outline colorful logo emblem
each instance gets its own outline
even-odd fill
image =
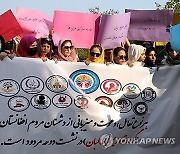
[[[109,97],[105,96],[102,96],[98,97],[94,100],[96,101],[100,104],[111,108],[113,104],[113,102]]]
[[[146,103],[142,102],[140,102],[136,103],[133,107],[133,109],[134,113],[140,116],[141,116],[147,113],[148,109],[148,107]]]
[[[121,86],[120,82],[114,79],[106,79],[108,80],[104,80],[101,84],[101,88],[102,92],[108,95],[113,95],[117,93],[121,90]]]
[[[79,108],[84,109],[88,108],[88,101],[89,97],[87,96],[80,95],[76,96],[76,98],[74,100],[74,104]]]
[[[15,80],[9,79],[3,79],[5,80],[1,80],[0,83],[0,95],[8,97],[16,95],[19,91],[20,89],[19,85]]]
[[[126,84],[123,88],[123,95],[127,98],[132,99],[137,98],[140,94],[141,90],[140,89],[137,85],[133,83],[128,83],[130,84]]]
[[[68,86],[68,82],[67,81],[64,77],[57,75],[52,75],[54,76],[50,76],[46,81],[46,85],[49,90],[56,93],[62,92],[66,90]]]
[[[31,98],[31,104],[34,108],[39,109],[45,109],[49,107],[51,103],[51,101],[49,97],[47,95],[43,94],[39,94],[34,96]]]
[[[24,78],[21,83],[22,90],[27,93],[31,94],[35,94],[39,93],[44,89],[44,85],[43,81],[39,78],[34,76],[30,76],[25,78]]]
[[[17,96],[10,98],[8,102],[8,105],[11,110],[19,112],[26,110],[29,106],[30,104],[27,98],[26,98],[22,96]]]
[[[56,95],[55,95],[52,100],[53,103],[56,107],[61,108],[65,108],[69,107],[72,103],[72,99],[69,95],[61,93]]]
[[[152,88],[148,87],[146,88],[142,91],[141,96],[144,101],[153,101],[156,97],[156,93]]]
[[[118,99],[117,102],[116,100],[113,106],[115,110],[121,113],[125,113],[129,112],[132,108],[132,104],[131,101],[125,98],[120,98],[122,99]]]
[[[69,83],[72,89],[77,92],[79,93],[83,93],[80,91],[82,91],[87,94],[94,92],[99,86],[100,81],[97,75],[98,74],[96,74],[92,71],[84,69],[80,69],[82,70],[78,70],[72,73],[69,78]]]

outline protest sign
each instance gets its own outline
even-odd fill
[[[172,22],[173,15],[173,11],[171,10],[128,10],[127,8],[126,12],[131,12],[131,20],[128,34],[128,38],[131,40],[151,41],[155,41],[168,42],[169,40],[170,35],[169,34],[169,28]]]
[[[95,14],[85,13],[73,12],[59,11],[55,11],[54,14],[54,19],[53,21],[55,34],[54,32],[54,40],[55,44],[58,44],[59,40],[62,39],[70,39],[72,40],[75,47],[84,48],[90,48],[91,45],[94,44],[96,39],[98,30],[99,22],[99,16],[101,15]]]
[[[32,35],[36,37],[36,38],[43,37],[48,37],[49,33],[49,30],[54,27],[52,27],[52,18],[48,16],[42,12],[37,10],[25,9],[26,8],[17,7],[16,12],[16,17],[23,30],[23,34],[21,35]]]
[[[97,43],[102,45],[103,47],[107,49],[110,48],[114,48],[120,46],[121,41],[122,42],[125,42],[127,37],[129,26],[130,18],[130,14],[132,13],[124,13],[126,14],[108,15],[102,15],[100,27],[99,29]]]
[[[180,13],[174,13],[173,18],[172,26],[173,25],[175,25],[180,23]]]
[[[172,26],[170,29],[170,42],[173,49],[180,53],[180,24],[179,24]]]
[[[11,10],[9,10],[7,11],[0,16],[0,35],[2,35],[4,37],[5,41],[8,41],[14,37],[21,34],[22,32],[22,30],[19,24],[13,14]]]

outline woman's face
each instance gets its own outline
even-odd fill
[[[61,50],[62,54],[66,57],[69,57],[70,56],[72,51],[74,48],[70,42],[67,42],[63,45],[65,46],[62,46]]]
[[[169,57],[170,56],[172,58],[176,58],[177,54],[177,52],[171,48],[168,50]]]
[[[114,61],[116,64],[120,64],[121,65],[125,63],[126,61],[126,54],[124,50],[120,50],[116,56],[114,56]]]
[[[112,60],[112,58],[113,50],[108,50],[104,52],[104,61],[107,62],[111,62]]]
[[[94,47],[96,48],[93,48],[90,52],[91,61],[94,62],[96,62],[101,55],[101,53],[99,49],[100,48]]]
[[[29,48],[27,52],[29,54],[27,55],[33,56],[37,54],[37,42],[36,41],[32,43]]]
[[[143,62],[145,59],[146,58],[145,51],[143,51],[140,56],[138,60],[139,62]]]
[[[147,57],[150,62],[155,63],[156,61],[156,55],[155,51],[151,51],[151,53],[150,51]]]
[[[42,54],[46,54],[45,55],[49,53],[51,49],[51,46],[47,43],[41,45],[41,50]]]

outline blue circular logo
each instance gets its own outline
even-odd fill
[[[78,70],[72,73],[69,78],[69,83],[72,89],[77,92],[80,93],[84,92],[84,93],[88,94],[93,92],[98,89],[100,83],[99,76],[98,78],[97,74],[92,71],[85,69],[80,69],[82,70]]]

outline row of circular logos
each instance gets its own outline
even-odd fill
[[[51,100],[50,97],[45,94],[38,94],[33,96],[30,101],[25,97],[23,96],[16,96],[12,97],[9,99],[8,104],[9,108],[14,111],[19,112],[26,110],[30,105],[31,104],[34,108],[42,110],[42,109],[46,109],[51,105],[51,101],[52,103],[53,105],[58,108],[66,108],[68,107],[72,104],[73,100],[69,95],[62,93],[58,94],[56,94]],[[134,113],[138,115],[142,115],[146,114],[148,110],[148,106],[147,105],[145,102],[140,102],[133,104],[129,99],[125,98],[121,98],[117,100],[113,103],[113,102],[110,97],[104,96],[100,96],[95,99],[96,102],[100,104],[112,108],[110,107],[114,107],[115,110],[121,113],[125,113],[130,112],[133,108]],[[77,107],[81,109],[85,109],[88,108],[90,97],[81,95],[79,95],[74,99],[74,103],[76,106]]]
[[[36,94],[41,92],[44,88],[44,82],[39,78],[34,76],[31,76],[24,78],[21,83],[21,87],[23,91],[29,94]],[[68,87],[68,83],[66,79],[61,76],[57,75],[52,75],[54,76],[50,76],[46,81],[46,87],[51,91],[57,93],[65,91]],[[20,87],[17,81],[10,79],[4,79],[0,81],[0,95],[4,96],[9,97],[16,95],[20,91]]]
[[[108,95],[114,95],[122,91],[124,96],[127,98],[132,99],[136,98],[141,94],[143,100],[146,101],[150,101],[154,100],[156,96],[156,92],[151,88],[145,88],[141,93],[141,90],[137,85],[133,83],[128,83],[123,88],[121,84],[118,80],[114,79],[107,79],[105,80],[100,84],[100,80],[96,73],[92,71],[86,69],[82,69],[74,72],[70,75],[69,80],[69,84],[73,90],[79,93],[84,93],[88,94],[93,92],[97,90],[99,86],[100,85],[100,88],[102,92]],[[31,76],[24,78],[21,83],[21,87],[23,91],[29,94],[36,94],[41,92],[44,88],[44,82],[39,78],[34,76]],[[64,91],[68,88],[68,81],[63,77],[59,75],[53,75],[48,78],[45,83],[46,87],[51,91],[55,93],[60,93]],[[7,96],[5,97],[10,97],[16,95],[20,91],[20,87],[18,83],[14,80],[10,79],[5,79],[0,81],[0,95]]]

